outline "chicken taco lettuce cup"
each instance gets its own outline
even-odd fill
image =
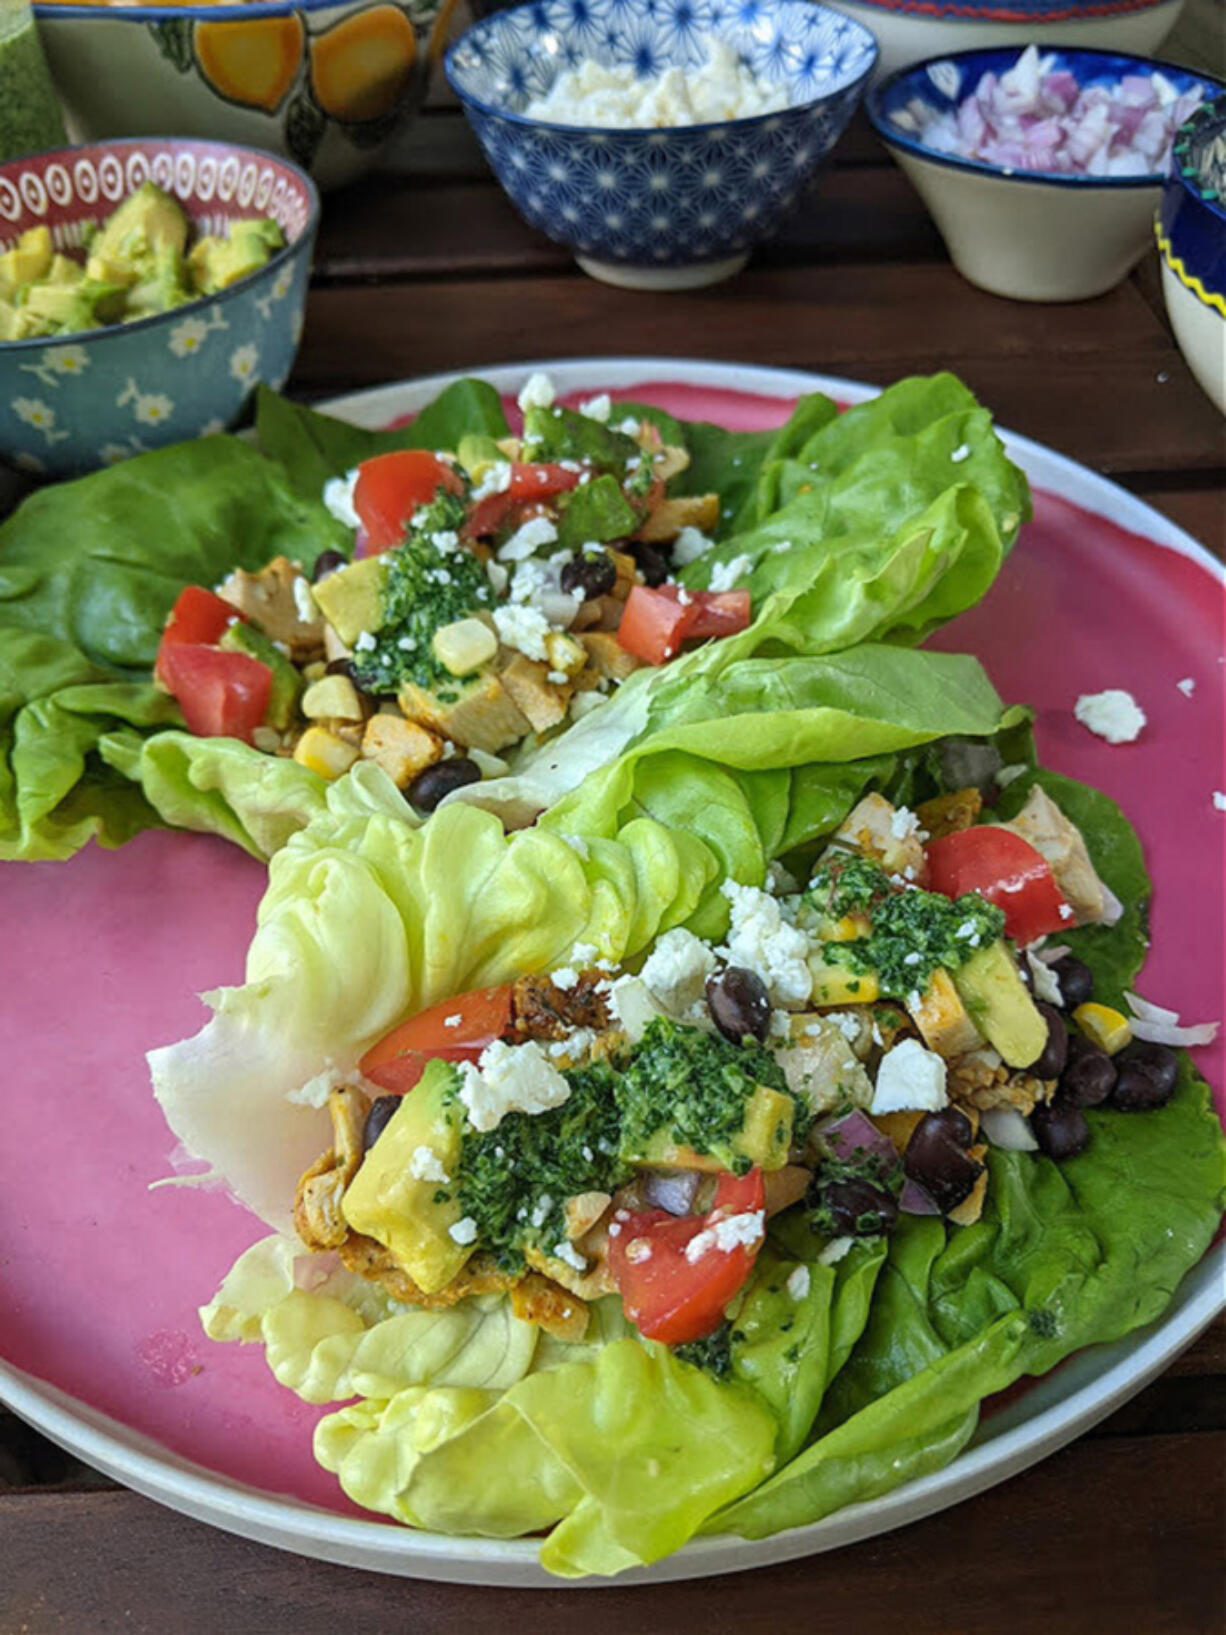
[[[458,802],[417,828],[347,782],[274,859],[244,986],[209,996],[215,1015],[199,1036],[150,1054],[155,1090],[174,1133],[274,1230],[238,1261],[201,1316],[213,1339],[260,1344],[279,1384],[322,1406],[314,1452],[353,1500],[413,1528],[500,1538],[542,1533],[541,1562],[561,1575],[614,1574],[673,1552],[700,1530],[760,1536],[812,1521],[948,1463],[973,1435],[984,1397],[1156,1317],[1216,1231],[1224,1176],[1222,1134],[1190,1057],[1162,1041],[1196,1040],[1132,993],[1145,955],[1149,884],[1135,833],[1106,796],[1036,766],[1026,712],[1003,709],[974,661],[886,647],[776,667],[804,666],[811,707],[794,712],[792,765],[736,768],[664,731],[521,832],[506,834],[495,815]],[[913,703],[854,719],[851,705],[879,665],[880,696]]]
[[[32,496],[0,530],[1,857],[67,856],[92,836],[113,845],[150,822],[216,831],[264,857],[324,807],[328,785],[359,770],[418,821],[447,799],[472,799],[522,825],[662,724],[731,667],[785,653],[818,656],[872,641],[913,643],[984,595],[1030,509],[1025,480],[1006,457],[987,413],[952,375],[908,379],[843,415],[820,393],[804,398],[776,433],[733,433],[604,396],[563,409],[544,376],[528,381],[514,435],[496,391],[478,380],[453,383],[407,427],[372,433],[262,393],[256,447],[223,437],[177,446]]]

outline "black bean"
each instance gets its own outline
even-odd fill
[[[372,1102],[366,1118],[363,1133],[363,1152],[368,1151],[375,1143],[400,1105],[403,1098],[396,1095],[384,1095],[377,1098]]]
[[[905,1174],[923,1188],[945,1213],[954,1208],[968,1197],[984,1167],[964,1150],[974,1137],[969,1119],[956,1108],[948,1107],[937,1112],[925,1114],[913,1131],[904,1154],[903,1162]]]
[[[339,657],[328,662],[325,668],[325,675],[342,675],[356,683],[354,668],[351,659],[344,657]]]
[[[1068,1036],[1062,1014],[1055,1006],[1037,999],[1035,1006],[1047,1025],[1047,1041],[1035,1061],[1028,1066],[1027,1071],[1040,1079],[1053,1079],[1059,1077],[1066,1061]]]
[[[1144,1111],[1166,1105],[1174,1091],[1178,1067],[1178,1058],[1175,1051],[1164,1045],[1135,1040],[1117,1054],[1113,1062],[1117,1076],[1111,1099],[1112,1105],[1123,1111]]]
[[[1060,1092],[1062,1100],[1071,1105],[1081,1107],[1099,1105],[1107,1099],[1115,1085],[1117,1074],[1116,1066],[1107,1052],[1084,1035],[1073,1034],[1068,1037],[1066,1064],[1060,1078]]]
[[[741,1044],[748,1035],[764,1043],[769,1030],[772,1010],[768,992],[760,977],[754,971],[737,967],[729,967],[721,973],[710,977],[706,984],[707,1001],[712,1019],[720,1032],[733,1043]]]
[[[646,585],[653,588],[659,586],[668,578],[670,570],[670,561],[661,549],[655,545],[642,542],[630,542],[627,547],[628,552],[633,558]]]
[[[1037,1104],[1030,1117],[1030,1125],[1043,1153],[1055,1161],[1060,1162],[1081,1152],[1089,1144],[1090,1132],[1086,1119],[1079,1108],[1058,1097],[1053,1102]]]
[[[481,780],[481,772],[476,763],[466,757],[458,756],[437,762],[417,774],[405,791],[406,797],[416,810],[424,814],[432,813],[444,798],[455,790]]]
[[[898,1204],[889,1191],[864,1180],[854,1179],[831,1181],[822,1186],[819,1193],[819,1205],[831,1219],[836,1235],[858,1237],[876,1236],[890,1231],[898,1220]]]
[[[1072,955],[1065,955],[1050,967],[1060,986],[1063,1010],[1070,1011],[1092,999],[1094,984],[1092,972],[1086,964]]]
[[[612,559],[606,551],[590,553],[578,553],[562,566],[560,577],[560,588],[569,595],[581,591],[587,601],[612,592],[617,580],[617,569]]]
[[[349,560],[341,551],[330,549],[320,553],[316,560],[312,573],[312,580],[317,583],[322,579],[340,569],[349,565]]]

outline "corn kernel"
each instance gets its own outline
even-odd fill
[[[359,755],[359,749],[324,728],[312,725],[305,731],[295,747],[293,759],[328,780],[336,779],[350,768]]]
[[[1075,1008],[1072,1018],[1084,1034],[1109,1054],[1114,1055],[1132,1040],[1132,1032],[1128,1019],[1119,1011],[1100,1003],[1089,1001]]]

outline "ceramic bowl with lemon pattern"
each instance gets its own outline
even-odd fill
[[[224,234],[234,220],[266,216],[278,222],[288,242],[263,267],[216,293],[140,320],[79,332],[0,343],[0,459],[41,478],[74,475],[173,442],[228,430],[244,417],[260,382],[279,389],[288,377],[301,337],[313,242],[319,219],[319,195],[306,173],[271,154],[233,145],[199,141],[143,139],[61,149],[0,164],[0,252],[12,247],[24,231],[45,225],[57,252],[78,253],[90,226],[101,222],[144,181],[152,180],[176,197],[198,233]]]
[[[284,155],[309,172],[323,189],[345,184],[369,168],[394,133],[412,116],[424,95],[432,37],[446,29],[450,0],[246,0],[242,3],[146,5],[45,1],[35,6],[40,35],[74,140],[87,141],[130,135],[192,136],[241,143]]]

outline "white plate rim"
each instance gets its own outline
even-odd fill
[[[805,1526],[753,1541],[726,1534],[700,1537],[660,1563],[618,1576],[618,1587],[705,1578],[820,1553],[884,1533],[960,1502],[1028,1467],[1089,1429],[1152,1380],[1226,1307],[1226,1243],[1218,1242],[1185,1277],[1170,1307],[1153,1323],[1109,1344],[1087,1348],[1033,1385],[1024,1397],[987,1422],[984,1433],[944,1469]],[[385,1522],[355,1519],[248,1487],[186,1460],[61,1390],[0,1360],[0,1401],[52,1440],[149,1499],[239,1536],[305,1556],[399,1576],[505,1588],[597,1588],[608,1580],[561,1581],[542,1570],[532,1541],[478,1539],[417,1532]],[[361,425],[377,426],[414,409],[458,377],[478,374],[506,393],[538,369],[549,374],[559,390],[625,390],[652,382],[682,383],[773,398],[820,390],[845,402],[862,402],[880,389],[865,383],[804,371],[676,358],[552,359],[441,373],[333,398],[319,406]],[[1007,448],[1034,483],[1197,563],[1222,583],[1226,568],[1176,524],[1108,479],[1031,439],[1001,430]]]

